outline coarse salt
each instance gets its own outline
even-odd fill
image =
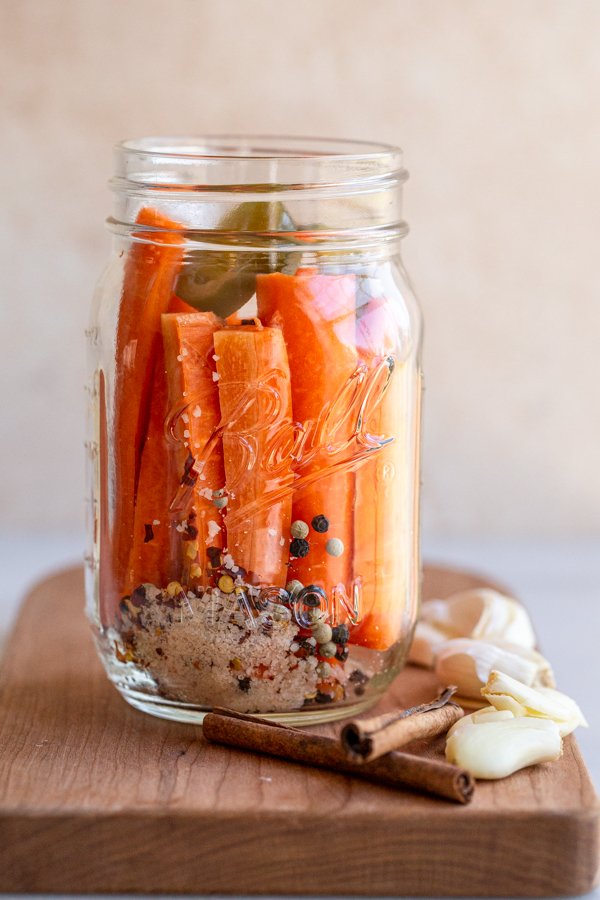
[[[208,537],[206,541],[207,544],[220,532],[221,528],[217,522],[213,520],[209,520],[208,525]]]
[[[192,415],[197,418],[201,416],[201,409],[199,405],[197,404],[194,408],[192,412]]]
[[[212,373],[212,378],[214,382],[216,382],[218,381],[220,377],[219,373],[215,372]]]

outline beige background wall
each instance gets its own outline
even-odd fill
[[[404,253],[426,313],[426,401],[424,471],[424,520],[426,535],[532,536],[591,535],[600,533],[600,417],[598,396],[600,337],[600,3],[590,0],[215,0],[0,0],[1,206],[1,303],[2,439],[0,443],[0,527],[78,528],[83,508],[83,334],[92,287],[109,247],[102,223],[111,206],[105,183],[111,172],[111,145],[121,137],[157,133],[251,131],[373,138],[402,144],[410,174],[405,207],[412,228]]]

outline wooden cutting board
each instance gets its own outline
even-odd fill
[[[462,806],[204,742],[200,728],[155,719],[129,708],[106,679],[96,656],[83,612],[82,572],[72,569],[39,583],[26,601],[10,641],[0,678],[0,891],[98,892],[344,895],[508,895],[541,896],[582,893],[592,889],[598,870],[598,803],[575,741],[567,738],[561,761],[525,770],[501,782],[478,784],[473,804]],[[398,677],[382,705],[412,704],[432,695],[436,685],[432,674],[410,667]],[[442,596],[483,581],[463,573],[429,568],[425,576],[425,596]]]

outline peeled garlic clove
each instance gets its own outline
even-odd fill
[[[423,603],[421,611],[421,619],[446,634],[449,638],[460,637],[468,637],[487,640],[498,639],[533,648],[536,642],[532,625],[526,610],[514,599],[489,588],[478,588],[454,594],[446,600],[433,600]]]
[[[510,710],[515,716],[540,718],[555,721],[562,737],[569,734],[579,725],[587,726],[586,720],[577,704],[568,696],[554,689],[547,687],[535,687],[529,686],[500,671],[494,670],[490,674],[487,682],[481,692],[485,699],[497,709]]]
[[[469,728],[475,723],[493,721],[499,721],[512,720],[516,717],[509,710],[498,710],[493,707],[488,705],[470,714],[463,717],[451,726],[447,733],[447,739],[463,728]]]
[[[408,661],[416,665],[432,668],[435,660],[435,649],[446,641],[446,635],[427,622],[419,621],[416,625],[412,643],[409,652]]]
[[[449,732],[446,745],[446,757],[448,761],[468,770],[476,778],[489,780],[503,778],[527,766],[558,759],[561,755],[562,743],[559,728],[552,720],[527,717],[516,718],[507,710],[490,712],[489,709],[464,717]]]
[[[499,646],[494,643],[461,638],[449,640],[435,650],[435,671],[441,683],[457,685],[459,695],[469,698],[480,698],[482,689],[486,683],[492,670],[496,669],[509,674],[528,685],[536,683],[541,670],[549,670],[549,664],[538,654],[532,658],[529,652],[522,653],[520,647],[513,645]]]

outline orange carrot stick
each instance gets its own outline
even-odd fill
[[[138,231],[136,237],[153,241],[147,244],[143,240],[133,243],[126,262],[116,341],[116,370],[114,394],[114,458],[115,498],[112,553],[116,588],[121,591],[128,566],[133,534],[135,500],[140,470],[141,455],[150,414],[150,398],[156,351],[160,343],[160,316],[168,307],[173,286],[182,262],[182,236],[174,231],[179,226],[155,210],[144,207],[136,219],[138,225],[167,230],[154,232]]]
[[[219,429],[221,419],[214,358],[214,334],[224,323],[212,312],[162,314],[162,329],[168,378],[171,435],[174,440],[180,488],[171,498],[172,512],[187,523],[187,531],[181,531],[184,538],[184,568],[182,576],[187,581],[187,569],[192,580],[207,576],[201,560],[208,545],[221,548],[224,544],[223,516],[212,494],[224,488],[225,480],[222,445]]]
[[[164,355],[160,347],[156,355],[152,386],[150,419],[142,453],[135,508],[133,534],[125,587],[127,594],[140,583],[147,582],[164,587],[175,577],[177,568],[175,532],[171,525],[169,505],[178,483],[177,475],[165,434],[165,427],[169,409]]]
[[[413,514],[409,496],[410,484],[414,476],[410,469],[409,454],[410,419],[409,364],[398,361],[398,328],[393,301],[385,298],[373,298],[366,304],[357,323],[357,346],[361,361],[367,367],[367,377],[374,380],[379,395],[372,407],[372,413],[365,423],[365,430],[371,437],[373,445],[372,456],[356,471],[355,542],[355,570],[361,581],[362,621],[350,632],[350,642],[381,651],[389,649],[400,637],[414,586],[411,580],[417,578],[418,562],[414,557],[410,534]]]
[[[283,335],[279,329],[251,325],[227,328],[215,333],[219,395],[223,424],[223,449],[228,500],[227,513],[227,549],[236,564],[247,571],[249,579],[256,584],[282,586],[287,582],[288,543],[291,512],[291,455],[276,460],[269,450],[286,430],[291,435],[291,401],[289,364]]]
[[[266,325],[281,325],[287,346],[291,372],[293,418],[304,429],[305,439],[296,453],[296,480],[292,517],[310,526],[316,516],[325,516],[329,523],[328,531],[320,532],[311,527],[308,537],[309,553],[291,560],[289,577],[305,584],[316,584],[330,592],[340,584],[349,595],[351,591],[353,540],[353,474],[346,465],[328,472],[340,458],[328,451],[328,443],[339,441],[342,436],[344,398],[357,366],[355,343],[355,300],[356,284],[354,275],[331,276],[314,274],[313,269],[294,276],[277,273],[257,276],[258,315]],[[329,539],[342,541],[343,551],[338,557],[327,552]]]

